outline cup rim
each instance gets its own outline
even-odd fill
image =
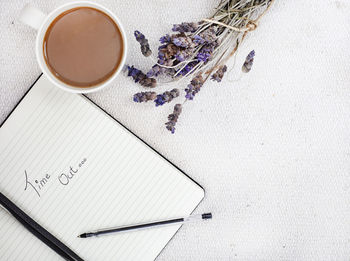
[[[61,5],[49,13],[46,17],[39,29],[36,39],[36,57],[40,67],[43,72],[51,82],[52,82],[58,87],[66,91],[73,93],[88,93],[95,92],[104,88],[112,82],[122,70],[125,64],[127,51],[127,40],[125,32],[123,27],[121,23],[114,13],[107,8],[99,4],[93,2],[87,1],[77,1]],[[43,41],[46,32],[48,28],[54,19],[62,13],[68,10],[72,9],[78,7],[90,7],[95,8],[105,13],[115,22],[119,29],[123,39],[123,51],[121,60],[119,66],[113,74],[109,78],[102,82],[96,85],[89,87],[77,87],[67,84],[55,77],[46,64],[43,52]]]

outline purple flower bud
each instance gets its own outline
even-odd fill
[[[193,42],[196,42],[194,43],[201,45],[199,44],[204,44],[206,41],[199,35],[195,35],[194,38]]]
[[[185,98],[189,100],[193,100],[194,96],[199,92],[201,87],[203,86],[204,82],[204,80],[201,74],[199,74],[192,79],[190,83],[185,90],[186,93]]]
[[[128,76],[132,77],[137,84],[139,82],[143,87],[147,87],[154,88],[156,85],[156,79],[147,77],[142,71],[138,69],[133,66],[129,66],[127,67],[128,71]]]
[[[185,98],[189,100],[193,100],[193,99],[195,95],[193,92],[193,87],[191,85],[187,85],[189,86],[185,89],[186,93]]]
[[[157,64],[155,65],[148,71],[146,75],[148,76],[146,77],[157,77],[161,72],[162,74],[163,69],[162,71],[163,68],[162,68],[158,65]]]
[[[175,56],[176,59],[180,62],[182,62],[186,60],[193,54],[193,50],[191,49],[182,49],[182,48],[178,50]]]
[[[141,41],[145,40],[145,36],[140,32],[136,30],[134,31],[134,35],[136,39],[138,42],[143,42]]]
[[[140,80],[138,76],[139,75],[143,74],[142,73],[142,72],[133,66],[130,67],[130,66],[127,67],[128,71],[128,76],[130,76],[135,80],[133,81],[138,82]]]
[[[217,45],[217,42],[211,42],[213,43],[203,45],[203,46],[198,53],[196,58],[200,61],[204,62],[205,63],[211,58],[212,54],[214,51]]]
[[[191,62],[187,64],[179,73],[179,75],[185,76],[186,75],[190,73],[190,72],[198,62]]]
[[[173,99],[179,96],[180,92],[178,89],[174,89],[170,91],[167,91],[162,94],[157,95],[156,99],[154,101],[156,106],[162,106],[163,104],[171,102]]]
[[[161,50],[166,48],[168,44],[162,44],[164,45],[160,45],[158,48],[158,50]]]
[[[255,52],[253,49],[247,56],[244,63],[242,67],[242,71],[245,73],[247,73],[251,70],[254,60]]]
[[[186,59],[183,53],[179,53],[175,55],[176,59],[180,62],[186,61],[184,60]]]
[[[222,79],[224,75],[227,70],[227,66],[225,65],[221,66],[220,66],[218,70],[212,75],[211,79],[214,81],[221,82]]]
[[[212,54],[210,50],[203,48],[205,49],[200,50],[196,57],[199,61],[201,61],[205,63],[208,61]]]
[[[150,47],[148,41],[142,33],[136,30],[134,33],[134,35],[136,39],[140,44],[142,54],[147,57],[151,55],[152,54],[152,50],[151,52]]]
[[[157,83],[155,78],[148,78],[146,75],[146,77],[141,80],[140,79],[140,83],[143,87],[147,87],[152,88],[156,87],[156,83]]]
[[[161,37],[159,40],[162,44],[166,44],[171,42],[171,36],[170,38],[169,34],[165,34],[167,35]]]
[[[195,32],[198,28],[198,23],[183,23],[179,24],[174,24],[172,30],[172,31],[177,32],[183,33],[186,32],[191,32],[191,33]]]
[[[139,102],[137,103],[146,102],[152,100],[154,100],[156,97],[157,96],[155,92],[142,92],[134,94],[133,99],[134,102]]]
[[[210,44],[216,41],[217,41],[216,31],[213,29],[203,30],[200,34],[194,36],[194,37],[193,41],[197,44]]]
[[[165,58],[166,60],[165,53],[161,52],[160,52],[158,54],[158,63],[162,65],[165,63]]]
[[[172,43],[177,46],[179,47],[188,48],[193,48],[195,46],[191,38],[185,35],[179,34],[181,35],[174,35],[172,38]]]
[[[182,111],[182,105],[180,104],[176,104],[174,107],[173,113],[168,116],[168,120],[169,120],[166,124],[165,122],[166,128],[167,130],[171,131],[172,134],[174,134],[175,130],[175,126],[178,120],[178,118]]]

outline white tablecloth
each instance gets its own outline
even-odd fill
[[[212,211],[214,217],[212,221],[183,226],[157,260],[349,260],[350,254],[350,51],[350,2],[345,0],[293,0],[278,0],[270,11],[262,20],[258,29],[250,34],[240,48],[236,61],[237,66],[221,84],[207,83],[192,102],[187,102],[180,117],[176,134],[172,135],[165,130],[163,125],[174,104],[156,108],[151,104],[136,104],[131,101],[132,95],[142,89],[124,76],[119,77],[111,87],[89,96],[205,187],[206,197],[195,213]],[[28,1],[4,0],[0,4],[0,121],[4,120],[6,116],[40,73],[34,54],[35,31],[17,21],[21,7]],[[133,30],[138,29],[146,34],[155,50],[158,38],[170,30],[172,24],[201,18],[210,14],[219,0],[159,0],[150,1],[103,0],[99,1],[116,13],[125,26],[129,42],[128,62],[144,69],[153,63],[140,55],[138,43],[133,39]],[[254,48],[257,53],[252,71],[237,81],[241,65],[248,52]],[[34,5],[46,12],[68,1],[62,0],[49,1],[34,0]],[[160,91],[174,86],[162,86]]]

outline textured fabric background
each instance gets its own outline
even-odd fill
[[[157,260],[350,260],[350,76],[349,72],[350,48],[350,2],[345,0],[293,0],[277,0],[270,12],[263,18],[257,30],[251,33],[240,48],[236,61],[237,66],[221,84],[207,83],[193,102],[186,103],[175,135],[171,135],[165,130],[163,125],[173,105],[155,108],[150,104],[139,105],[131,101],[132,94],[142,89],[122,75],[109,88],[89,96],[205,187],[206,197],[195,213],[213,211],[213,221],[184,226],[161,254]],[[38,75],[40,71],[35,59],[34,49],[35,31],[17,21],[20,9],[26,2],[18,0],[2,0],[0,4],[1,29],[0,40],[0,122],[4,119]],[[133,30],[138,29],[146,34],[155,50],[159,36],[170,30],[171,24],[199,19],[212,13],[212,9],[217,5],[218,0],[154,0],[150,1],[122,0],[97,1],[114,11],[124,24],[129,39],[129,51],[127,61],[145,70],[152,62],[141,56],[138,46],[132,36]],[[251,72],[238,81],[240,68],[248,52],[254,48],[256,52],[255,63]],[[62,0],[48,1],[42,0],[33,0],[33,4],[46,12],[68,1]]]

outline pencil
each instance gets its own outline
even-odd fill
[[[106,229],[85,233],[77,236],[80,238],[85,238],[103,235],[106,234],[116,233],[121,232],[133,231],[150,228],[170,225],[177,224],[194,221],[211,219],[213,214],[209,213],[203,213],[205,214],[195,215],[187,217],[171,219],[159,221],[149,222],[150,223],[137,224]]]
[[[48,246],[63,258],[70,261],[83,261],[83,259],[81,258],[64,244],[55,237],[31,218],[24,212],[19,208],[4,195],[0,191],[0,204],[11,214],[28,230],[34,235]]]

